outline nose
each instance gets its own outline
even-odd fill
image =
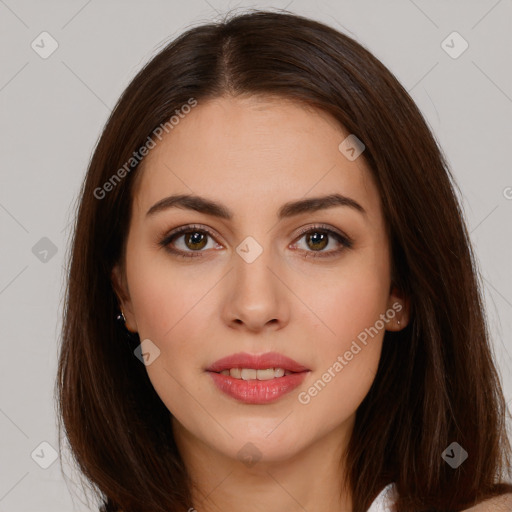
[[[226,288],[226,292],[223,311],[224,320],[230,327],[253,332],[258,332],[264,330],[277,330],[283,328],[288,322],[290,313],[288,300],[290,292],[282,282],[286,280],[280,275],[279,266],[272,258],[269,250],[264,250],[255,260],[249,263],[236,253],[233,256],[233,263],[234,267],[228,276],[229,284]]]

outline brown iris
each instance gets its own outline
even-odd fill
[[[308,246],[312,249],[324,249],[327,244],[328,238],[328,234],[316,231],[306,235],[306,239]],[[312,241],[313,246],[310,245],[310,241]]]
[[[208,235],[204,233],[197,231],[191,231],[184,234],[185,243],[189,249],[198,250],[203,248],[206,244],[207,237]],[[190,240],[190,245],[188,244]]]

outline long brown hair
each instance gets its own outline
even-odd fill
[[[199,102],[224,95],[271,94],[296,100],[330,113],[347,131],[356,135],[365,145],[364,157],[379,187],[392,250],[392,281],[411,302],[411,321],[403,331],[385,333],[380,364],[373,385],[357,411],[355,427],[347,450],[347,483],[351,489],[354,511],[365,511],[384,485],[395,482],[398,493],[397,511],[458,511],[512,488],[507,482],[511,451],[506,429],[506,406],[492,354],[481,295],[481,282],[452,176],[441,151],[412,99],[387,68],[356,41],[321,23],[286,12],[253,11],[189,29],[161,50],[133,79],[115,107],[94,151],[83,186],[72,240],[57,381],[59,428],[64,427],[76,464],[103,502],[101,511],[152,512],[186,511],[192,505],[189,477],[171,433],[170,414],[151,385],[145,368],[132,352],[140,342],[136,334],[129,339],[116,320],[118,304],[111,280],[112,266],[123,259],[133,196],[133,183],[139,166],[131,157],[160,124],[166,123],[176,110],[193,98]],[[468,458],[455,470],[442,459],[442,452],[455,441],[468,453]],[[111,178],[120,168],[126,169],[120,180]]]

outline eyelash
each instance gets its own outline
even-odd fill
[[[336,239],[343,247],[339,249],[325,252],[321,251],[305,251],[304,258],[325,258],[334,257],[346,249],[352,248],[353,244],[353,240],[349,237],[333,230],[326,226],[320,224],[301,229],[296,238],[297,243],[305,234],[319,232],[324,233]],[[203,226],[194,224],[180,227],[163,237],[158,244],[172,254],[184,259],[196,257],[202,257],[202,250],[194,251],[182,251],[170,247],[170,244],[176,240],[181,235],[196,232],[205,233],[213,239],[215,239],[215,235],[207,228]]]

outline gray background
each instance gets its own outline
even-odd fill
[[[1,230],[0,303],[3,355],[0,359],[0,512],[94,510],[85,505],[78,489],[62,475],[58,460],[45,469],[39,465],[51,462],[51,449],[43,441],[57,448],[53,393],[61,319],[64,268],[74,204],[91,153],[112,107],[132,77],[163,44],[191,25],[210,20],[232,8],[282,8],[323,21],[355,38],[377,56],[396,75],[422,110],[443,150],[462,191],[461,200],[482,273],[492,338],[507,400],[512,400],[512,273],[512,242],[510,222],[512,211],[512,178],[510,163],[512,96],[511,52],[512,44],[512,0],[450,1],[403,0],[389,1],[319,1],[231,2],[219,0],[193,0],[187,4],[176,1],[40,1],[0,0],[0,105],[1,157],[0,222]],[[456,30],[470,46],[455,59],[440,44]],[[45,30],[59,43],[56,52],[44,59],[30,46],[34,40],[40,52],[51,48],[48,36],[38,37]],[[462,48],[460,40],[446,40],[455,53]],[[62,471],[76,481],[72,468],[66,465]],[[76,493],[72,501],[69,490]]]

